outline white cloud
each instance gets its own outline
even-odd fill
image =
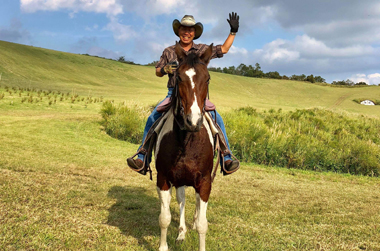
[[[293,47],[291,43],[291,42],[282,39],[278,39],[276,40],[271,42],[265,45],[262,49],[258,49],[253,52],[254,59],[255,58],[261,58],[261,60],[269,64],[271,64],[276,61],[285,62],[293,61],[299,58],[300,57],[300,53],[292,48]]]
[[[20,0],[21,6],[21,10],[25,12],[48,11],[68,10],[74,12],[84,11],[86,12],[105,13],[110,16],[113,16],[124,13],[122,7],[116,0]],[[70,16],[74,15],[70,12]]]
[[[376,85],[380,84],[380,73],[375,73],[371,74],[367,74],[369,75],[363,74],[358,74],[352,75],[350,79],[356,83],[361,82],[365,82],[370,85]]]
[[[228,53],[233,54],[239,54],[241,56],[248,56],[248,52],[249,53],[247,49],[243,48],[235,47],[237,46],[232,45]]]
[[[314,63],[321,59],[325,61],[329,60],[349,58],[368,57],[376,55],[380,55],[380,49],[375,48],[367,45],[357,45],[338,48],[330,47],[321,41],[319,41],[306,35],[298,36],[293,40],[278,39],[264,45],[262,49],[258,49],[253,52],[254,57],[265,63],[271,64],[275,62],[287,63],[287,62],[299,60],[315,60]]]
[[[116,18],[111,18],[111,22],[104,28],[104,30],[108,30],[112,32],[113,32],[115,41],[119,43],[123,43],[133,38],[135,38],[138,36],[137,32],[136,32],[133,30],[131,25],[124,25],[120,23],[119,22]]]

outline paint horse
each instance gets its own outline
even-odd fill
[[[155,149],[155,154],[157,174],[157,189],[161,204],[161,212],[159,216],[159,223],[161,230],[160,251],[168,250],[167,241],[167,230],[171,221],[170,204],[172,187],[176,187],[176,196],[180,210],[180,221],[178,241],[184,241],[187,229],[185,223],[185,185],[194,187],[196,194],[196,207],[193,228],[197,230],[199,235],[199,251],[205,250],[205,241],[208,224],[206,217],[207,205],[211,190],[213,162],[213,137],[209,125],[204,118],[206,97],[208,92],[208,85],[210,77],[207,69],[212,53],[212,44],[200,57],[193,53],[186,55],[182,48],[177,43],[176,52],[179,63],[177,74],[176,85],[173,91],[169,113],[157,138]]]

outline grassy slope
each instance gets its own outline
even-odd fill
[[[69,91],[75,91],[84,95],[90,94],[111,98],[117,100],[133,100],[145,105],[155,103],[166,95],[166,78],[157,78],[154,73],[154,67],[128,65],[113,61],[88,56],[65,53],[4,42],[0,41],[0,73],[4,73],[0,84],[7,84],[11,86],[18,86]],[[380,95],[380,87],[375,86],[359,88],[334,88],[316,85],[304,82],[248,78],[218,73],[211,73],[211,83],[210,90],[211,100],[221,109],[227,109],[231,107],[252,106],[259,109],[281,108],[287,110],[318,107],[343,110],[356,113],[380,116],[380,109],[376,107],[363,106],[353,102],[353,98],[366,98],[377,99]],[[222,60],[228,60],[228,54]]]
[[[159,205],[153,182],[129,170],[124,159],[136,150],[136,145],[110,138],[100,128],[99,103],[86,105],[82,102],[71,103],[66,100],[50,106],[46,97],[39,103],[21,103],[19,95],[7,93],[0,87],[5,96],[0,103],[0,250],[94,250],[157,250],[159,241],[159,230],[158,225]],[[374,178],[309,172],[262,167],[245,163],[236,174],[225,177],[218,175],[214,184],[208,210],[209,230],[207,237],[207,250],[380,250],[380,218],[378,213],[380,208],[380,179]],[[14,85],[69,91],[74,89],[86,96],[90,90],[93,95],[120,100],[127,99],[146,104],[154,103],[165,92],[164,81],[152,76],[152,68],[126,65],[102,59],[56,52],[0,42],[0,72],[4,72],[1,85]],[[212,73],[212,85],[221,87],[212,91],[212,99],[225,108],[248,103],[254,107],[292,109],[317,105],[364,113],[368,107],[356,106],[348,99],[340,103],[340,97],[347,95],[369,95],[375,88],[346,89],[330,88],[295,82],[249,79]],[[186,242],[176,246],[175,241],[179,218],[174,195],[171,205],[173,217],[168,239],[171,250],[197,250],[197,234],[193,231],[189,231]],[[193,190],[189,188],[186,220],[189,228],[194,206]],[[228,89],[232,86],[237,86],[244,91],[241,98],[236,98],[235,92]],[[141,95],[141,85],[152,91]],[[33,61],[31,56],[47,57],[40,61]],[[2,62],[13,60],[20,63],[6,65]],[[72,62],[80,59],[85,62],[81,65]],[[5,52],[11,55],[4,58]],[[69,75],[64,69],[70,69]]]

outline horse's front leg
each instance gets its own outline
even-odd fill
[[[205,245],[206,247],[206,233],[208,229],[208,224],[206,215],[209,196],[211,191],[211,181],[209,184],[208,182],[205,184],[203,184],[199,192],[196,193],[196,216],[195,223],[196,227],[199,237],[199,251],[204,251],[206,250]]]
[[[176,190],[176,195],[177,201],[179,205],[180,213],[180,217],[179,234],[176,241],[180,242],[184,240],[185,239],[185,235],[187,231],[186,225],[185,222],[185,186],[181,186],[183,187],[178,187]]]
[[[167,230],[170,224],[171,220],[170,206],[171,196],[171,187],[167,190],[162,190],[158,187],[157,186],[157,191],[160,199],[161,207],[161,212],[159,216],[159,223],[161,230],[160,246],[159,251],[166,251],[168,250],[167,239]]]

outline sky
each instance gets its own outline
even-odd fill
[[[159,60],[164,48],[173,44],[179,39],[172,30],[172,23],[174,19],[180,20],[186,14],[193,15],[196,21],[202,23],[204,27],[203,35],[194,42],[209,44],[223,44],[229,34],[230,28],[227,20],[229,12],[236,12],[240,18],[240,27],[230,51],[222,58],[212,60],[209,66],[218,67],[237,66],[242,63],[253,66],[258,62],[264,72],[277,71],[282,75],[300,74],[322,76],[328,82],[350,79],[356,83],[362,81],[368,84],[380,85],[380,0],[233,0],[194,0],[190,1],[180,0],[0,0],[0,40],[73,53],[94,55],[108,58],[117,59],[123,55],[125,59],[141,64],[147,64]]]

